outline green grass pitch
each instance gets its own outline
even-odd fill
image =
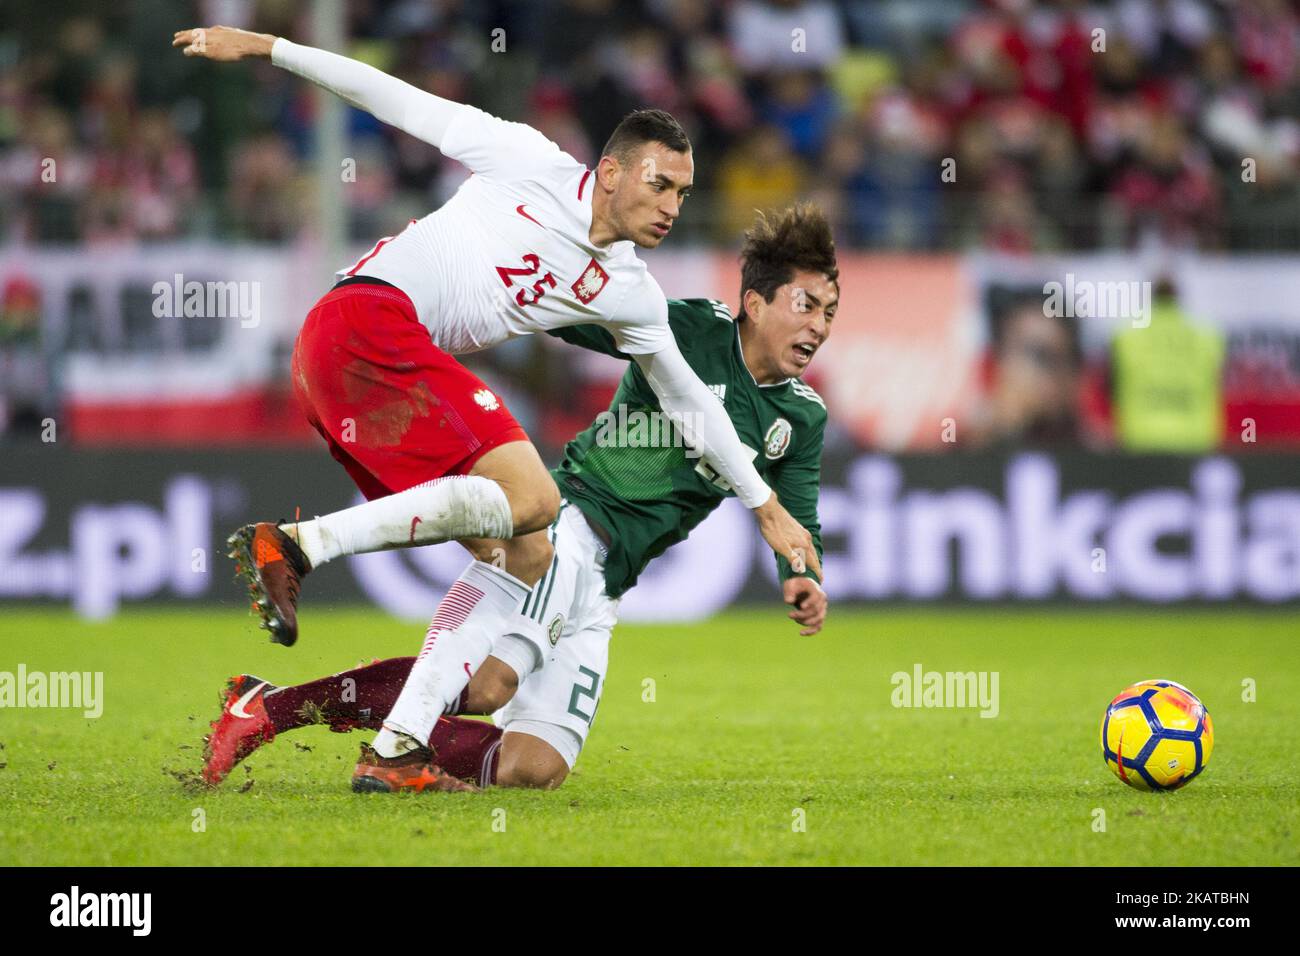
[[[281,684],[313,678],[374,658],[413,653],[424,630],[365,610],[314,609],[308,604],[298,647],[273,647],[238,611],[134,610],[103,624],[88,624],[60,611],[11,611],[0,615],[0,671],[104,671],[105,709],[96,721],[71,710],[0,709],[0,865],[268,864],[287,865],[925,864],[1216,865],[1300,863],[1300,808],[1294,742],[1300,722],[1300,669],[1292,616],[1265,612],[837,610],[822,636],[802,639],[777,607],[729,614],[692,626],[621,626],[613,639],[610,674],[588,746],[565,786],[552,793],[495,790],[479,795],[354,795],[347,782],[362,734],[338,735],[316,726],[281,736],[216,791],[188,792],[169,771],[193,770],[225,677],[245,670]],[[1132,681],[1152,677],[1178,679],[1202,697],[1216,725],[1216,747],[1208,770],[1182,792],[1149,795],[1125,788],[1103,765],[1098,744],[1099,719],[1110,698]],[[895,709],[889,676],[919,663],[927,670],[1000,672],[1000,715],[983,720],[975,710]],[[1243,701],[1245,678],[1256,680],[1257,701]],[[646,677],[654,680],[654,702],[643,701]],[[1105,810],[1105,832],[1095,832],[1096,809]]]

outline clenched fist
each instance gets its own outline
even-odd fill
[[[827,596],[814,580],[803,577],[790,577],[783,584],[783,600],[794,608],[787,616],[801,625],[800,635],[809,636],[819,633],[825,621],[828,605]]]

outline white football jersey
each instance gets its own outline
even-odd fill
[[[370,276],[390,283],[408,294],[437,346],[452,354],[474,352],[517,336],[568,325],[594,323],[609,330],[624,353],[658,353],[670,338],[665,295],[627,240],[596,248],[589,240],[596,175],[530,126],[506,121],[464,105],[448,127],[440,151],[466,165],[473,174],[441,208],[412,223],[398,235],[380,240],[364,257],[337,274]]]

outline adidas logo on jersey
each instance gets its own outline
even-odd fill
[[[725,404],[726,392],[727,387],[726,384],[715,384],[713,385],[708,385],[709,390],[717,397],[720,402]]]

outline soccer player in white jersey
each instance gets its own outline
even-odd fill
[[[538,453],[498,397],[451,356],[489,347],[517,335],[580,324],[599,324],[643,370],[667,415],[755,516],[773,551],[821,573],[812,537],[785,509],[759,475],[721,405],[685,362],[668,328],[666,298],[633,249],[656,247],[668,233],[694,178],[689,139],[672,117],[657,110],[634,113],[613,132],[594,171],[583,166],[535,130],[435,96],[351,59],[279,38],[220,26],[179,31],[172,42],[186,54],[224,62],[263,56],[463,162],[474,174],[445,205],[374,245],[310,311],[294,345],[292,385],[305,414],[369,500],[362,505],[299,523],[249,525],[232,535],[233,554],[271,638],[287,646],[296,640],[299,580],[314,567],[341,555],[461,540],[478,559],[465,589],[443,601],[441,640],[418,659],[409,684],[431,714],[453,706],[499,633],[515,634],[515,653],[540,668],[549,645],[518,611],[552,559],[500,569],[485,560],[486,541],[541,530],[555,519],[561,498]],[[386,727],[374,744],[381,758],[422,746],[421,732],[390,732]]]

